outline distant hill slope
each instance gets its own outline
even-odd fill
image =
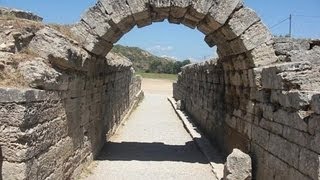
[[[131,47],[119,45],[115,45],[113,49],[112,48],[112,52],[121,54],[131,60],[136,71],[143,72],[164,73],[169,73],[174,74],[179,72],[181,66],[190,63],[190,61],[189,60],[182,62],[173,60],[173,59],[159,57],[137,47]]]

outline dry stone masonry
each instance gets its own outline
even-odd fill
[[[174,86],[174,98],[184,101],[186,111],[191,114],[198,124],[226,154],[230,154],[233,148],[238,148],[252,156],[254,167],[253,171],[255,179],[320,179],[319,128],[320,119],[319,112],[320,68],[320,50],[319,41],[307,40],[299,40],[288,38],[274,38],[272,43],[277,59],[274,63],[254,68],[245,68],[244,60],[248,58],[247,54],[222,58],[214,61],[186,66],[180,75],[178,81]]]
[[[0,179],[31,179],[69,179],[75,177],[88,165],[101,149],[105,142],[114,132],[124,117],[142,96],[141,87],[141,79],[134,76],[131,62],[124,57],[114,54],[108,54],[107,58],[92,55],[82,49],[76,41],[49,27],[24,20],[13,19],[2,23],[0,37],[8,41],[0,41],[5,43],[9,42],[9,48],[0,49],[1,78],[8,78],[12,84],[5,84],[6,87],[0,88]],[[16,28],[9,24],[11,21],[20,25],[20,29]],[[27,36],[28,41],[21,41]],[[24,81],[16,81],[18,77]],[[4,83],[6,79],[2,79],[0,83]],[[7,74],[17,75],[12,77]]]
[[[227,156],[235,147],[251,155],[253,162],[253,179],[286,179],[299,180],[320,178],[319,166],[320,142],[320,82],[319,74],[320,50],[319,41],[284,38],[273,38],[269,31],[254,11],[244,6],[242,0],[100,0],[84,14],[78,23],[69,27],[52,27],[28,20],[19,20],[19,26],[10,25],[12,17],[1,20],[0,47],[0,67],[3,87],[13,86],[17,88],[2,88],[0,92],[0,174],[4,180],[12,176],[13,172],[16,179],[68,179],[76,176],[97,153],[105,141],[111,134],[138,97],[140,90],[140,79],[133,76],[130,63],[122,57],[109,53],[114,43],[135,26],[142,27],[167,19],[172,23],[181,24],[198,30],[205,34],[205,42],[210,46],[217,46],[219,58],[214,61],[185,66],[174,87],[174,98],[181,101],[181,105],[194,119]]]

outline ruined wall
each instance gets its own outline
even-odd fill
[[[177,82],[174,86],[174,98],[183,100],[187,111],[194,119],[221,148],[227,155],[235,147],[239,148],[251,155],[254,161],[254,175],[256,179],[319,179],[320,175],[319,146],[320,129],[319,102],[320,79],[319,75],[320,49],[316,41],[306,40],[296,40],[288,38],[276,38],[273,45],[278,59],[275,63],[250,69],[243,69],[239,60],[235,61],[240,56],[220,59],[216,62],[210,62],[191,65],[184,68]]]
[[[21,28],[14,27],[9,19],[4,22],[2,23],[0,37],[2,41],[0,52],[0,76],[1,80],[0,97],[0,179],[69,179],[76,176],[88,165],[101,149],[105,142],[114,132],[127,113],[139,100],[142,96],[141,87],[141,79],[135,76],[130,62],[123,57],[115,54],[109,54],[107,58],[92,55],[80,48],[76,41],[58,31],[44,25],[17,19],[11,20]]]

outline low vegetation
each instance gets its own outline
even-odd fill
[[[163,79],[175,81],[177,80],[177,74],[172,74],[156,73],[150,73],[138,72],[135,74],[140,75],[144,78],[155,79]]]
[[[136,71],[140,72],[149,73],[157,73],[172,74],[176,74],[180,72],[182,67],[186,65],[191,63],[190,60],[178,61],[172,59],[159,57],[137,47],[130,47],[119,45],[115,45],[112,51],[115,53],[121,54],[131,60]]]

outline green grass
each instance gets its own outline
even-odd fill
[[[135,74],[140,75],[144,78],[157,79],[165,79],[175,81],[177,80],[177,74],[171,74],[155,73],[148,73],[138,72]]]

